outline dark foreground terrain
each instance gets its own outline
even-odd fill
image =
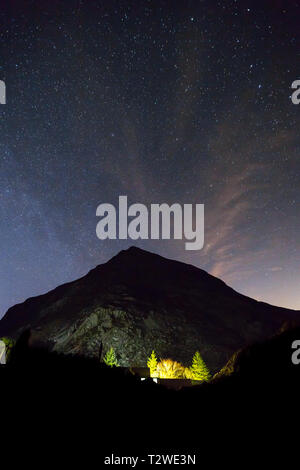
[[[139,456],[162,453],[167,454],[191,453],[196,455],[197,467],[224,466],[231,468],[243,468],[247,465],[259,468],[271,468],[274,463],[286,462],[282,468],[289,468],[289,459],[298,448],[298,412],[300,397],[300,365],[293,365],[291,360],[293,340],[300,339],[300,327],[282,333],[265,342],[250,347],[237,354],[220,375],[209,383],[177,391],[169,390],[148,381],[142,382],[136,377],[117,368],[112,369],[102,365],[95,359],[67,356],[28,347],[28,333],[23,334],[12,353],[9,365],[0,367],[1,413],[1,468],[7,468],[3,463],[7,453],[9,465],[15,468],[104,468],[104,457],[113,454],[123,456]],[[142,468],[146,463],[140,463],[137,468]]]

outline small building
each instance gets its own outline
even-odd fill
[[[0,363],[1,365],[6,364],[6,347],[5,343],[1,340],[0,341]]]
[[[130,367],[129,369],[132,374],[135,375],[136,375],[142,378],[150,378],[150,369],[147,367]]]
[[[196,383],[189,379],[184,379],[180,378],[178,379],[166,378],[168,379],[156,377],[158,378],[156,378],[152,377],[152,380],[156,383],[160,384],[166,387],[171,389],[180,390],[181,388],[188,387],[195,385],[195,384]],[[147,367],[130,367],[129,369],[131,373],[140,377],[142,381],[151,378],[150,375],[150,369]]]

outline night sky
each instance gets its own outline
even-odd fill
[[[132,244],[201,267],[244,294],[277,305],[300,309],[300,216],[300,107],[291,102],[291,83],[300,78],[300,2],[296,1],[118,1],[41,1],[1,2],[0,24],[1,32],[0,79],[6,82],[7,104],[0,106],[0,318],[11,305],[75,279]],[[96,208],[101,203],[117,204],[119,195],[127,195],[130,203],[205,203],[205,245],[201,251],[185,251],[184,241],[149,241],[116,240],[100,241],[96,236]]]

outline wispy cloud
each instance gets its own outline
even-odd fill
[[[205,232],[206,243],[202,254],[207,258],[207,262],[210,267],[210,272],[217,277],[225,278],[228,282],[233,280],[237,277],[252,275],[253,271],[249,262],[252,255],[249,255],[250,246],[253,240],[253,234],[247,230],[247,219],[252,208],[250,192],[258,189],[258,185],[255,185],[251,180],[257,169],[254,165],[253,167],[244,168],[239,174],[228,177],[226,182],[213,200],[209,205],[206,212],[206,234]]]

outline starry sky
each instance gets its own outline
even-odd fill
[[[291,103],[291,83],[300,77],[300,36],[299,27],[300,1],[267,0],[253,1],[98,0],[1,2],[0,25],[0,79],[6,82],[7,102],[0,110],[0,318],[10,306],[76,278],[134,243],[142,248],[201,267],[244,294],[277,305],[300,309],[300,216],[300,107]],[[127,195],[130,203],[205,203],[205,245],[201,251],[185,251],[184,241],[132,240],[99,240],[96,236],[96,208],[101,203],[117,204],[119,195]]]

